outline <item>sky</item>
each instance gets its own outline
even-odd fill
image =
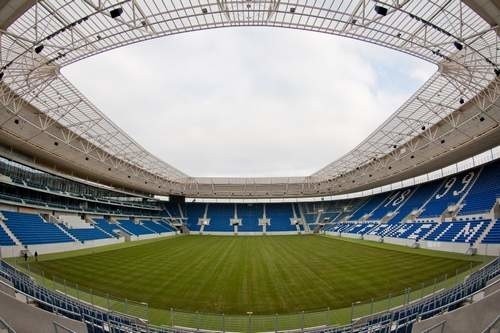
[[[358,144],[380,125],[436,71],[435,66],[411,56],[364,42],[319,33],[254,27],[210,30],[177,35],[153,40],[109,51],[68,66],[62,71],[94,104],[147,150],[191,176],[259,177],[264,176],[307,176],[340,157]]]

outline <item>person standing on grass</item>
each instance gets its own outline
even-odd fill
[[[24,254],[24,260],[27,261],[28,259],[28,255],[26,251]]]
[[[36,250],[34,254],[35,258],[35,261],[38,261],[38,254]]]

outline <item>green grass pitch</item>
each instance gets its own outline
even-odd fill
[[[453,276],[457,270],[463,270],[478,263],[463,256],[436,253],[431,251],[406,249],[395,246],[379,246],[318,236],[258,236],[248,237],[208,236],[183,236],[122,248],[69,257],[63,255],[42,257],[38,263],[31,263],[31,269],[44,272],[45,277],[54,276],[93,290],[97,293],[148,303],[151,308],[175,309],[213,313],[240,314],[251,312],[258,314],[290,313],[306,310],[347,307],[356,301],[381,298],[389,294],[399,292],[406,288],[418,289],[422,283],[444,275]]]

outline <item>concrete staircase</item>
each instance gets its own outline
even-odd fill
[[[65,234],[69,237],[74,241],[76,242],[80,242],[80,240],[79,240],[73,236],[73,235],[68,232],[62,227],[61,226],[59,223],[51,223],[54,225],[58,228]]]
[[[483,241],[486,236],[494,226],[497,221],[495,219],[491,219],[490,223],[489,224],[485,229],[484,231],[478,238],[474,244],[474,247],[477,247]]]

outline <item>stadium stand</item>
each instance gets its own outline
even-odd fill
[[[204,217],[205,211],[208,204],[202,203],[188,203],[190,204],[186,204],[187,220],[187,227],[192,231],[199,231],[200,229],[200,225],[198,225],[199,219]]]
[[[95,226],[99,228],[103,231],[110,235],[114,236],[118,236],[117,230],[120,229],[116,224],[109,223],[107,219],[101,218],[94,218]]]
[[[126,232],[130,234],[132,234],[136,236],[154,234],[155,232],[149,229],[138,223],[136,223],[130,220],[117,220],[117,226]]]
[[[0,245],[6,246],[10,246],[15,245],[15,243],[12,239],[0,225]]]
[[[93,240],[102,239],[112,238],[113,237],[104,232],[96,228],[90,227],[92,228],[69,228],[63,224],[59,225],[70,234],[81,242]]]
[[[368,200],[355,211],[348,219],[350,221],[357,221],[364,217],[364,216],[369,214],[373,211],[379,206],[386,200],[386,198],[390,197],[391,193],[381,193],[372,196],[368,198]]]
[[[470,190],[465,200],[463,201],[463,205],[460,211],[460,215],[465,215],[478,213],[489,212],[493,206],[497,198],[500,198],[500,162],[495,162],[488,166],[483,167],[479,177]]]
[[[7,211],[2,211],[2,213],[5,218],[4,223],[21,243],[24,245],[58,243],[69,242],[73,242],[73,240],[56,226],[53,224],[45,222],[38,214],[22,213]]]
[[[496,220],[492,222],[495,224],[492,227],[485,236],[483,240],[482,239],[482,243],[487,244],[496,244],[500,243],[500,221]]]
[[[404,204],[400,206],[395,215],[390,219],[391,223],[397,223],[401,222],[411,213],[415,210],[420,209],[431,197],[437,189],[439,183],[434,181],[418,185],[414,192]]]
[[[142,220],[140,221],[144,227],[153,231],[157,233],[171,232],[172,230],[171,228],[161,223],[155,221],[149,220]]]
[[[259,218],[262,218],[264,213],[263,208],[263,204],[237,204],[237,212],[238,218],[242,218],[242,225],[238,227],[238,232],[258,232],[262,231],[262,226],[259,226]]]
[[[292,204],[288,203],[277,203],[273,204],[265,204],[266,213],[266,217],[270,219],[270,223],[267,227],[266,232],[272,232],[295,231],[297,230],[295,225],[292,225],[290,219],[293,218]]]
[[[451,242],[455,242],[474,243],[476,240],[486,228],[487,224],[487,221],[455,221],[453,222],[444,222],[438,225],[425,239],[427,240],[440,241]]]
[[[419,218],[429,218],[441,216],[448,207],[458,204],[463,196],[467,194],[467,191],[472,185],[477,178],[478,170],[474,169],[457,175],[450,176],[443,181],[439,189],[432,199],[423,207],[423,211]]]
[[[230,219],[234,218],[235,208],[235,204],[208,204],[208,218],[210,219],[210,223],[204,227],[204,231],[229,232],[233,232],[235,227],[230,224]]]
[[[399,227],[388,230],[385,236],[390,237],[413,239],[418,240],[430,232],[438,224],[434,223],[420,223],[404,223],[399,225]]]
[[[375,221],[383,219],[387,214],[397,211],[414,192],[414,188],[407,188],[393,192],[388,196],[386,197],[385,201],[372,212],[368,220],[375,220]],[[395,220],[392,221],[396,222]]]

